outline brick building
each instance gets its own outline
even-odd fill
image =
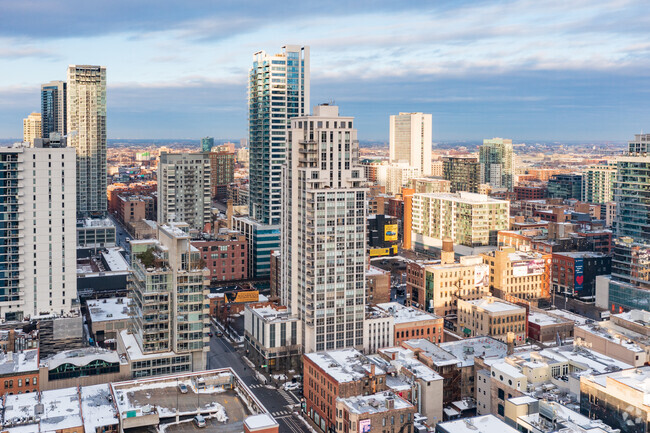
[[[35,392],[39,391],[39,383],[38,379],[39,373],[39,353],[38,349],[32,349],[19,352],[9,352],[5,354],[0,354],[0,386],[2,391],[2,395],[9,394],[9,395]]]
[[[593,300],[595,296],[595,288],[596,276],[611,274],[611,257],[601,253],[585,252],[560,252],[552,254],[551,278],[551,282],[553,293],[566,295],[586,300]]]
[[[547,191],[546,187],[540,186],[535,186],[523,185],[519,186],[514,186],[515,200],[533,200],[544,199],[547,195]]]
[[[376,304],[390,302],[391,284],[391,273],[375,266],[370,266],[366,272],[367,292],[367,303],[372,304]]]
[[[345,398],[336,400],[336,432],[350,433],[380,431],[399,432],[411,431],[417,408],[404,399],[390,392],[381,392],[375,394]]]
[[[387,302],[389,303],[378,304],[375,308],[381,309],[394,317],[394,344],[397,345],[404,341],[415,338],[425,339],[438,344],[443,342],[443,331],[444,319],[431,313],[427,313],[417,308],[404,306],[396,302]]]
[[[353,349],[343,349],[334,351],[316,352],[303,355],[303,366],[304,410],[309,418],[324,431],[337,431],[336,406],[337,398],[343,399],[358,396],[379,393],[387,390],[386,379],[386,372],[378,367],[357,350]]]
[[[235,281],[248,279],[248,243],[245,236],[236,231],[225,229],[221,229],[218,234],[212,236],[208,239],[202,240],[194,240],[190,243],[199,250],[207,268],[208,268],[211,280],[215,281]]]
[[[210,160],[210,168],[211,172],[210,176],[212,193],[213,197],[221,200],[228,198],[228,186],[234,181],[234,166],[235,156],[234,152],[221,150],[217,151],[209,152]]]

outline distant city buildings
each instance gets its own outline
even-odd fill
[[[583,175],[579,173],[575,173],[571,174],[558,174],[552,175],[548,181],[548,195],[550,198],[569,199],[580,199],[582,196],[582,191]]]
[[[40,113],[32,112],[27,118],[23,119],[23,142],[29,143],[33,145],[35,139],[42,137],[42,118]]]
[[[212,148],[213,146],[214,148],[214,138],[212,137],[205,137],[201,139],[201,148],[202,152],[211,152]]]
[[[209,151],[210,165],[210,174],[212,194],[213,197],[220,200],[224,200],[228,198],[228,188],[234,179],[234,175],[235,153],[225,150]]]
[[[394,195],[402,194],[402,188],[410,185],[411,179],[419,177],[422,173],[418,167],[413,166],[405,162],[403,163],[395,163],[378,165],[376,168],[376,180],[379,185],[384,186],[387,194]]]
[[[84,215],[103,215],[107,210],[107,172],[106,163],[107,159],[106,142],[106,68],[102,66],[70,65],[67,72],[67,112],[68,146],[75,148],[77,153],[77,213]]]
[[[280,298],[283,304],[289,306],[292,314],[298,314],[303,323],[304,353],[350,347],[363,348],[363,328],[365,297],[367,192],[363,170],[358,163],[358,143],[352,117],[340,116],[337,106],[321,105],[314,108],[313,115],[293,119],[289,133],[287,160],[283,175],[282,217],[282,277]]]
[[[588,203],[604,204],[613,200],[614,191],[614,187],[617,171],[615,164],[603,164],[589,167],[582,172],[582,195],[581,200]]]
[[[41,104],[42,126],[42,138],[49,138],[51,133],[55,132],[65,136],[67,135],[67,82],[58,80],[41,85]]]
[[[432,139],[432,115],[421,113],[399,113],[399,115],[390,115],[389,141],[390,163],[405,163],[412,168],[417,169],[422,176],[432,176],[432,159],[431,155]]]
[[[448,157],[443,160],[443,175],[444,179],[450,182],[450,191],[455,193],[462,191],[474,193],[478,193],[481,182],[481,166],[478,160],[474,157]]]
[[[500,138],[483,139],[483,145],[479,147],[479,161],[481,168],[481,183],[489,184],[492,188],[504,188],[512,192],[514,185],[514,166],[515,168],[512,140]]]
[[[159,224],[166,224],[170,222],[186,222],[194,229],[202,233],[206,224],[211,222],[210,212],[211,206],[211,172],[209,153],[186,153],[174,154],[162,152],[159,157],[157,190],[158,194],[158,216],[157,220]]]

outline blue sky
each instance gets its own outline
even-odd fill
[[[21,137],[23,117],[39,109],[39,85],[53,79],[64,79],[67,64],[101,64],[108,68],[108,138],[197,138],[208,135],[227,139],[247,136],[246,77],[255,50],[278,51],[286,43],[311,45],[312,103],[335,100],[344,115],[356,116],[360,139],[387,140],[389,115],[402,111],[433,112],[434,140],[474,140],[497,135],[518,140],[544,140],[625,141],[642,130],[650,131],[650,7],[646,0],[424,1],[392,1],[316,2],[289,0],[283,2],[214,0],[156,1],[21,0],[0,2],[0,138]]]

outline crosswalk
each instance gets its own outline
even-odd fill
[[[283,389],[279,389],[278,391],[281,396],[290,404],[294,404],[295,402],[295,400]]]
[[[248,388],[252,389],[256,389],[264,387],[266,385],[258,384],[252,384],[254,385],[249,385]]]
[[[271,415],[275,418],[284,417],[292,414],[292,412],[288,410],[279,410],[281,411],[272,412]]]

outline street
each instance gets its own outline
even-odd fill
[[[299,420],[292,416],[292,411],[300,411],[298,407],[293,408],[292,406],[298,404],[299,400],[293,393],[262,384],[258,381],[254,370],[248,366],[237,351],[225,337],[216,337],[216,328],[212,327],[214,336],[210,341],[210,349],[208,353],[207,368],[211,369],[227,367],[233,368],[238,375],[277,421],[280,425],[279,432],[307,433],[311,431]]]

